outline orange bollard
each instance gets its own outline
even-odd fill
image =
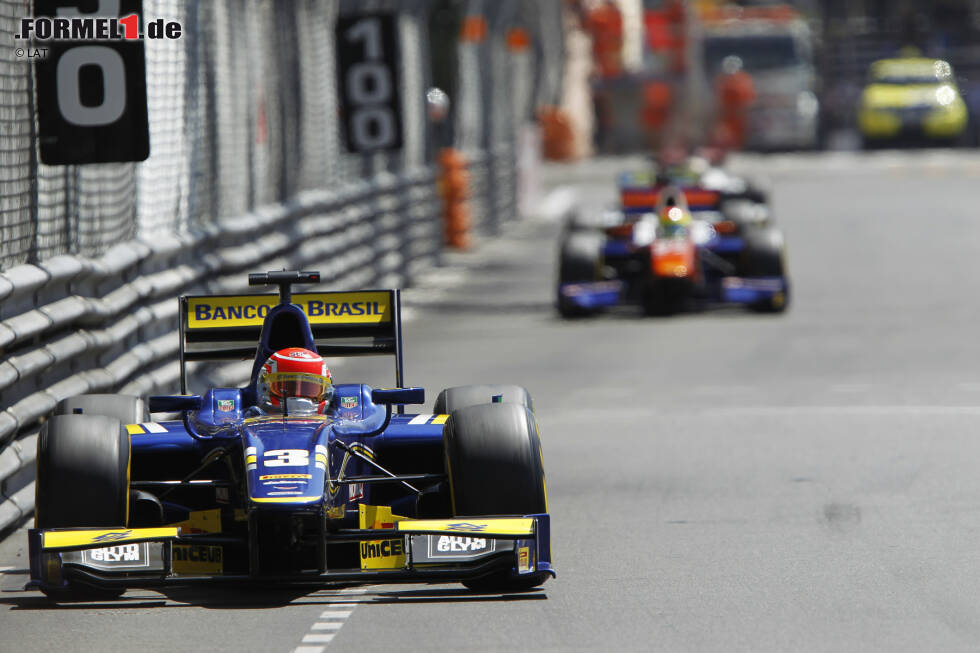
[[[549,106],[540,108],[539,119],[542,130],[542,138],[543,152],[546,159],[553,160],[566,161],[571,160],[575,157],[574,148],[574,136],[571,121],[566,113],[560,107]]]
[[[441,170],[438,183],[439,192],[443,200],[444,234],[445,243],[449,246],[460,249],[468,249],[471,245],[470,230],[471,222],[468,208],[469,176],[466,170],[466,161],[461,152],[452,148],[445,148],[439,151],[438,159]]]
[[[652,149],[657,150],[661,142],[664,129],[670,117],[671,107],[673,99],[670,84],[660,81],[646,83],[643,88],[642,105],[640,113],[640,120]]]

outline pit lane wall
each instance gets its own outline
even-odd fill
[[[519,144],[528,141],[537,107],[557,102],[562,67],[560,1],[400,0],[264,3],[236,1],[144,0],[144,24],[158,17],[183,24],[183,37],[173,41],[145,41],[151,155],[144,163],[50,166],[38,162],[33,65],[16,54],[13,36],[21,18],[31,16],[30,0],[0,0],[0,91],[5,99],[0,129],[0,538],[33,514],[35,445],[42,423],[61,399],[83,393],[118,392],[142,395],[176,390],[178,381],[177,297],[182,294],[244,292],[247,271],[278,269],[318,269],[328,289],[407,286],[416,272],[439,262],[444,229],[436,163],[440,147],[456,147],[468,161],[470,216],[475,233],[493,234],[506,227],[522,201]],[[398,151],[369,154],[347,153],[339,131],[334,31],[339,16],[391,11],[397,15],[399,81],[403,143]],[[441,125],[429,121],[424,95],[434,82],[448,92],[453,110]],[[222,384],[243,381],[217,369]]]

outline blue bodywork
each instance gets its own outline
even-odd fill
[[[397,379],[401,377],[399,298],[396,290],[391,292],[391,339],[384,340],[376,326],[367,327],[368,347],[323,344],[300,305],[283,302],[269,309],[263,321],[250,382],[242,388],[211,388],[200,396],[151,397],[150,406],[194,405],[181,419],[126,425],[130,446],[130,522],[121,528],[98,531],[79,529],[77,541],[58,540],[52,530],[31,529],[30,538],[32,585],[44,589],[63,587],[67,576],[85,584],[115,587],[146,586],[214,579],[270,579],[306,583],[366,581],[389,582],[464,581],[503,574],[519,579],[552,575],[549,515],[535,514],[516,517],[454,516],[442,431],[449,415],[409,414],[393,410],[390,401],[424,402],[421,389],[376,390],[365,384],[337,384],[331,404],[318,411],[285,402],[282,412],[267,413],[256,405],[256,384],[267,356],[287,346],[357,353],[394,353]],[[118,573],[106,560],[118,561],[118,550],[94,554],[89,550],[107,543],[134,542],[148,559],[145,572]],[[194,577],[193,564],[208,556],[218,567]],[[235,323],[204,344],[241,335]],[[342,322],[335,332],[349,341],[358,329]],[[182,330],[188,327],[182,303]],[[182,333],[181,364],[186,352]],[[479,542],[484,550],[470,553]],[[182,560],[192,571],[177,567]]]
[[[359,503],[372,503],[380,486],[364,485],[358,498],[346,486],[323,493],[322,488],[327,487],[327,469],[316,465],[317,448],[321,447],[329,465],[329,478],[339,478],[345,455],[329,445],[335,440],[357,447],[396,468],[409,448],[414,462],[423,464],[412,469],[417,472],[442,473],[442,422],[435,415],[393,414],[384,432],[372,437],[362,435],[376,430],[385,422],[386,408],[373,403],[370,386],[362,384],[337,384],[333,403],[325,415],[285,417],[277,416],[247,417],[242,397],[248,394],[248,388],[216,388],[208,390],[202,397],[203,409],[189,416],[191,427],[203,438],[191,436],[182,420],[154,423],[154,430],[131,434],[134,477],[141,479],[163,479],[173,477],[174,460],[200,461],[218,447],[232,448],[242,458],[249,452],[259,461],[264,461],[266,452],[277,450],[305,451],[309,462],[299,474],[308,474],[310,478],[260,479],[270,471],[259,464],[245,465],[249,501],[253,509],[279,511],[344,509],[342,519],[349,527],[356,527]],[[348,458],[345,475],[354,476],[369,474],[371,470],[358,458]],[[165,507],[174,522],[181,514],[202,506],[168,503]],[[411,517],[417,516],[412,497],[407,497],[394,512]],[[281,466],[284,474],[300,466]],[[218,410],[220,405],[234,405],[232,410]]]

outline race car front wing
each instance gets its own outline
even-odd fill
[[[197,568],[205,573],[186,573],[175,567],[175,550],[208,550],[227,544],[242,544],[239,540],[209,533],[184,534],[179,527],[119,529],[29,529],[30,580],[27,589],[53,589],[66,587],[73,582],[100,588],[144,588],[212,582],[252,582],[315,585],[356,582],[373,583],[454,582],[475,579],[490,573],[509,570],[516,576],[539,573],[556,575],[551,563],[549,514],[537,514],[517,517],[460,517],[452,519],[419,520],[407,519],[394,523],[390,529],[346,529],[330,533],[329,541],[359,541],[362,551],[385,553],[388,563],[376,568],[329,570],[323,573],[269,576],[220,573],[218,566],[209,569],[207,559]]]

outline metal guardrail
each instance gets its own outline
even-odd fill
[[[186,237],[170,236],[118,245],[93,261],[63,255],[35,265],[21,265],[0,275],[0,393],[11,398],[0,415],[0,533],[33,513],[35,443],[42,423],[60,400],[83,393],[114,391],[141,394],[176,383],[178,371],[177,295],[189,292],[233,293],[246,291],[245,272],[258,269],[318,267],[326,284],[334,289],[370,285],[405,285],[417,270],[438,261],[442,228],[434,175],[428,170],[404,178],[386,174],[341,193],[305,192],[292,203],[270,207],[225,223],[207,233]]]
[[[145,162],[51,167],[38,161],[33,65],[15,54],[14,32],[35,7],[26,0],[0,0],[0,61],[0,84],[5,110],[0,117],[0,373],[0,536],[32,513],[35,442],[44,419],[62,399],[82,393],[117,392],[140,395],[177,388],[177,295],[189,293],[233,293],[245,290],[245,272],[281,268],[317,268],[330,289],[406,285],[418,269],[438,261],[444,234],[434,169],[437,147],[450,146],[463,152],[468,163],[471,229],[482,235],[496,234],[516,211],[516,153],[519,130],[534,119],[538,105],[557,103],[562,75],[562,2],[540,1],[332,0],[310,3],[244,3],[233,0],[144,0],[145,15],[179,21],[185,28],[180,40],[151,40],[144,44],[151,154]],[[336,121],[339,109],[335,32],[339,18],[365,12],[396,12],[403,141],[400,151],[351,153],[344,147]],[[427,116],[423,99],[438,70],[453,103],[440,138]],[[229,386],[243,381],[241,366],[199,367],[191,373]],[[464,19],[479,27],[464,38],[459,27]],[[533,47],[510,47],[530,36]],[[295,44],[308,55],[296,59]]]

